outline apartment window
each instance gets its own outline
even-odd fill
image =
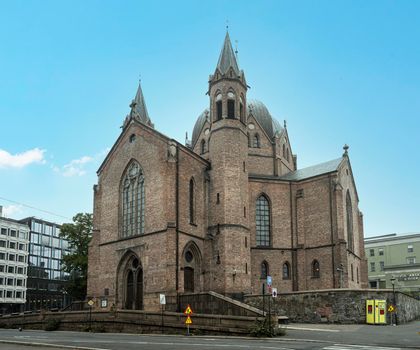
[[[370,255],[371,257],[375,256],[374,249],[370,249]]]
[[[17,274],[23,274],[24,272],[24,271],[23,267],[18,267],[17,270]]]
[[[19,244],[19,250],[23,250],[24,252],[25,248],[25,245],[23,244]]]
[[[3,285],[4,283],[4,278],[0,278],[0,285]]]
[[[413,245],[408,245],[407,253],[408,251],[408,253],[412,253],[414,250]]]
[[[5,270],[5,265],[0,265],[0,272],[4,272]]]
[[[415,257],[408,257],[407,259],[407,263],[410,264],[415,264],[416,260],[415,262]]]
[[[8,273],[9,273],[13,274],[14,272],[14,266],[8,266]]]
[[[7,229],[5,228],[1,228],[1,231],[0,231],[2,235],[7,235]]]
[[[0,247],[6,247],[6,241],[2,240],[0,240]]]
[[[11,291],[7,291],[6,294],[6,298],[12,298],[13,296],[13,292]]]
[[[5,253],[0,252],[0,260],[5,260]]]
[[[384,262],[382,261],[380,261],[380,271],[384,271]]]
[[[16,298],[22,298],[22,292],[21,291],[17,291],[16,294]]]
[[[375,262],[371,262],[370,265],[370,270],[371,272],[375,272]]]
[[[21,262],[25,262],[25,257],[23,255],[19,255],[18,257],[18,261]]]
[[[9,248],[12,249],[16,249],[16,243],[14,242],[9,242]]]
[[[14,282],[13,278],[8,278],[7,281],[7,285],[12,286],[13,286],[13,280]]]
[[[16,282],[16,286],[23,286],[23,280],[19,279],[17,279]]]
[[[13,254],[9,254],[9,261],[15,261],[15,255]]]
[[[383,248],[379,248],[378,251],[379,256],[383,256],[384,254],[384,249]]]
[[[27,232],[23,231],[19,231],[19,238],[23,239],[27,239]]]
[[[10,236],[12,237],[16,237],[17,235],[16,230],[10,230]]]

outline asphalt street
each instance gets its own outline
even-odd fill
[[[292,350],[307,350],[311,349],[330,350],[381,350],[420,349],[420,322],[414,322],[407,325],[394,327],[390,326],[346,325],[289,325],[286,337],[263,339],[240,337],[195,336],[169,335],[146,335],[111,333],[86,333],[59,331],[51,332],[27,330],[23,331],[0,329],[0,349],[8,350],[45,349],[51,350],[58,349],[111,350],[117,349],[166,350],[188,349],[217,350],[221,349],[234,350],[259,349]],[[32,347],[26,346],[31,343]]]

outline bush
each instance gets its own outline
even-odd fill
[[[48,319],[46,323],[44,329],[46,331],[53,331],[58,330],[59,326],[60,326],[61,320],[57,319]]]
[[[98,333],[105,333],[106,331],[105,326],[102,324],[98,324],[100,325],[95,325],[91,327],[91,332]]]
[[[273,333],[269,326],[268,321],[267,319],[262,320],[264,321],[257,320],[255,324],[252,328],[250,332],[250,335],[254,337],[272,337],[273,335]]]

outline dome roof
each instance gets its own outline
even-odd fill
[[[267,108],[261,101],[255,100],[247,100],[247,111],[248,119],[251,114],[255,118],[270,138],[273,138],[276,134],[281,132],[283,129],[278,121],[272,117]]]
[[[247,100],[247,112],[248,118],[251,114],[255,118],[270,138],[270,139],[274,137],[277,133],[280,133],[283,129],[278,121],[272,117],[267,108],[261,101],[255,100]],[[205,123],[210,118],[209,109],[205,109],[200,115],[197,120],[194,127],[192,137],[192,145],[195,145]]]
[[[207,107],[200,115],[197,120],[194,127],[192,135],[192,145],[194,146],[197,140],[206,121],[211,121],[209,120],[210,116],[209,110]]]

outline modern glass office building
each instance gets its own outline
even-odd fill
[[[415,234],[392,234],[365,238],[365,254],[368,260],[368,276],[370,288],[393,288],[392,281],[394,284],[394,288],[399,291],[412,293],[416,296],[420,296],[420,233]]]
[[[68,241],[60,237],[60,225],[32,217],[19,221],[28,225],[30,230],[29,241],[29,250],[28,273],[26,310],[32,310],[62,308],[66,306],[70,301],[64,290],[64,287],[69,277],[67,273],[62,271],[62,257],[70,252]]]

